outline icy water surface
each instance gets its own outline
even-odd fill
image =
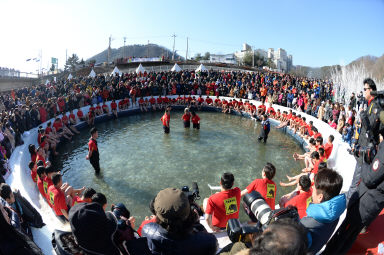
[[[101,175],[96,177],[91,165],[85,158],[87,154],[87,143],[89,139],[89,128],[85,129],[70,142],[60,147],[61,156],[55,163],[64,174],[64,180],[75,187],[92,187],[98,192],[103,192],[107,196],[108,204],[121,202],[126,204],[132,215],[137,216],[139,225],[145,215],[150,215],[148,207],[149,203],[159,190],[168,187],[181,187],[185,185],[192,186],[192,182],[198,182],[202,199],[197,202],[202,203],[203,198],[211,194],[207,184],[218,186],[223,172],[232,172],[235,177],[235,185],[242,190],[255,178],[261,178],[261,171],[266,162],[271,162],[278,168],[274,180],[277,185],[277,199],[294,188],[281,188],[278,184],[280,180],[286,181],[286,174],[297,174],[304,165],[300,162],[295,162],[292,157],[293,152],[302,152],[300,146],[290,137],[279,131],[272,128],[267,144],[259,143],[257,139],[260,129],[260,124],[246,118],[218,113],[204,112],[198,112],[201,119],[201,130],[185,129],[181,120],[182,112],[175,111],[171,113],[171,132],[168,136],[163,133],[162,125],[160,119],[162,113],[149,113],[131,116],[98,124],[99,135],[98,142],[100,154]],[[246,220],[246,216],[242,215],[241,219]]]

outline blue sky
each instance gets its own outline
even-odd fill
[[[109,34],[113,38],[112,47],[117,48],[123,46],[123,36],[127,37],[127,44],[145,44],[149,41],[172,49],[173,42],[172,33],[176,34],[176,49],[180,55],[185,56],[186,46],[186,38],[189,37],[189,57],[208,51],[212,53],[230,53],[240,50],[244,42],[257,48],[283,48],[293,55],[294,65],[319,66],[337,64],[346,64],[363,55],[371,55],[380,56],[384,54],[384,0],[322,0],[234,1],[225,0],[221,1],[149,1],[145,0],[135,1],[69,0],[65,1],[51,0],[0,0],[1,13],[0,18],[1,24],[7,24],[1,28],[0,53],[0,65],[16,68],[22,71],[36,71],[36,64],[26,63],[25,59],[38,56],[40,49],[42,53],[42,67],[48,67],[51,56],[59,58],[59,66],[65,63],[65,50],[68,49],[68,54],[76,53],[82,58],[86,59],[107,48]]]

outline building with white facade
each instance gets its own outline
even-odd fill
[[[293,61],[292,59],[292,55],[288,55],[286,51],[284,49],[280,48],[279,47],[276,51],[272,48],[269,48],[268,51],[267,55],[268,59],[270,59],[275,63],[276,67],[279,71],[283,71],[288,72],[291,70]]]
[[[212,63],[222,63],[231,64],[235,65],[237,62],[234,54],[212,54],[211,53],[209,62]]]

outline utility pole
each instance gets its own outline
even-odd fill
[[[188,36],[187,39],[187,43],[186,56],[185,60],[187,63],[188,57]]]
[[[109,44],[107,58],[107,64],[109,64],[111,55],[111,42],[112,38],[110,34],[109,40]]]
[[[125,58],[125,49],[126,37],[124,37],[124,41],[123,54],[123,58]]]
[[[147,50],[147,58],[149,58],[149,41],[148,39]]]
[[[253,68],[255,64],[254,61],[254,54],[255,56],[254,51],[254,46],[252,46],[252,66]]]
[[[173,51],[172,60],[174,60],[175,54],[175,41],[176,35],[174,34],[171,36],[174,38],[173,47]]]
[[[67,64],[67,48],[66,50],[66,54],[65,57],[66,55],[65,61],[66,59],[65,64]]]

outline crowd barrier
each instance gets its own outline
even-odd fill
[[[37,128],[24,132],[23,136],[24,144],[15,148],[10,159],[10,164],[12,172],[6,181],[13,188],[19,189],[21,193],[41,214],[46,225],[41,229],[32,229],[36,244],[42,249],[44,254],[55,254],[52,248],[51,239],[54,229],[58,229],[66,231],[70,230],[69,224],[63,225],[56,217],[53,212],[40,195],[35,183],[31,180],[30,172],[28,166],[30,159],[30,154],[28,150],[28,144],[34,144],[37,146]],[[300,114],[305,117],[307,122],[312,121],[322,135],[325,141],[331,133],[335,137],[333,149],[330,157],[327,162],[329,167],[333,168],[341,174],[343,178],[343,192],[347,191],[351,183],[356,163],[355,158],[347,152],[349,145],[343,142],[340,134],[326,123],[302,112]],[[140,113],[138,103],[135,107],[119,112],[119,117]],[[299,136],[288,129],[284,128],[282,131],[290,135],[304,147],[307,143]],[[112,118],[111,116],[103,115],[95,118],[95,123],[108,120]],[[278,105],[273,105],[275,111],[279,108],[281,112],[291,110],[289,108]],[[86,122],[79,122],[77,126],[79,129],[87,127]],[[86,106],[81,109],[85,116],[88,112],[90,106]],[[261,102],[253,100],[248,100],[257,106],[261,105]],[[277,121],[271,120],[272,125],[277,125]],[[220,97],[220,99],[226,98],[226,100],[233,99],[229,97]],[[46,127],[47,120],[42,126]],[[205,110],[214,110],[212,107]],[[111,102],[106,102],[109,107]],[[77,110],[73,110],[76,116]],[[222,246],[227,242],[221,242]],[[173,98],[177,96],[167,96]],[[53,118],[49,121],[53,122]],[[204,100],[207,97],[203,96]]]

